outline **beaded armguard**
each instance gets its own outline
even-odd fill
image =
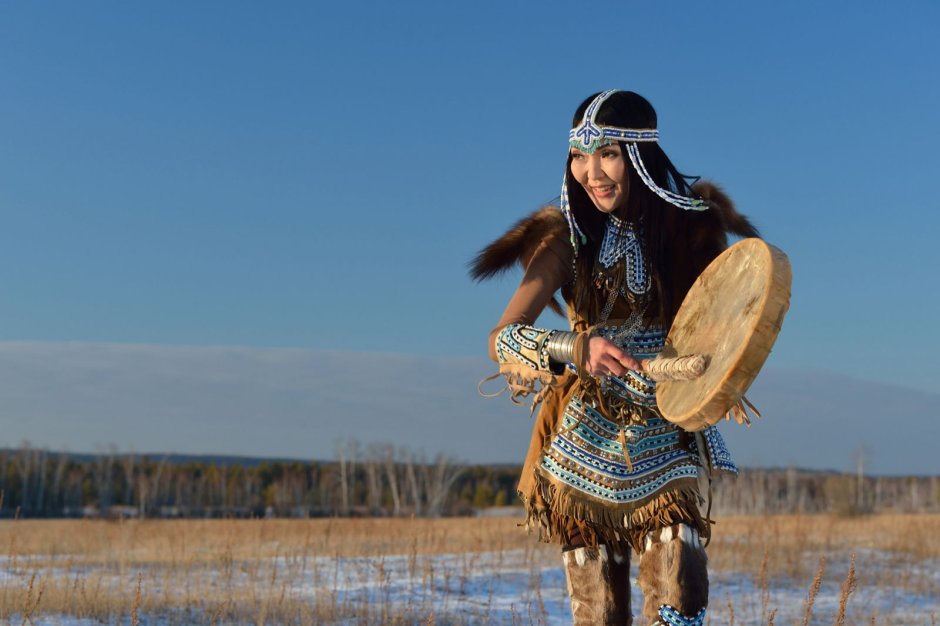
[[[532,410],[542,400],[547,391],[557,383],[556,376],[552,370],[547,345],[551,337],[558,331],[541,329],[521,324],[508,324],[497,336],[495,342],[495,349],[499,365],[499,373],[505,377],[510,393],[510,399],[516,404],[523,404],[522,399],[533,394]]]

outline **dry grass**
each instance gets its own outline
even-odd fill
[[[454,623],[449,616],[435,614],[441,599],[413,611],[389,600],[358,599],[336,592],[340,583],[323,563],[359,557],[372,557],[360,575],[373,581],[380,599],[396,574],[385,559],[404,554],[408,576],[424,585],[432,598],[436,590],[463,589],[475,566],[474,555],[487,553],[498,558],[522,550],[522,560],[534,569],[558,562],[557,548],[538,544],[516,527],[517,519],[379,519],[127,521],[0,521],[0,623],[27,623],[35,615],[63,614],[115,623],[145,624],[156,615],[166,624],[221,623],[286,624],[353,623]],[[860,518],[811,517],[725,518],[716,526],[709,552],[712,572],[745,572],[755,580],[753,598],[714,598],[713,605],[728,603],[727,611],[740,623],[782,623],[769,591],[781,585],[799,586],[806,600],[806,623],[812,624],[813,603],[825,577],[843,583],[839,620],[844,620],[852,592],[883,584],[884,568],[865,567],[876,556],[893,568],[891,583],[910,593],[930,597],[939,593],[934,579],[916,574],[918,564],[929,567],[940,559],[940,515],[889,515]],[[546,613],[537,577],[530,614],[511,613],[521,623],[538,622]],[[462,570],[437,570],[425,555],[466,554]],[[298,580],[312,580],[315,584],[298,592]],[[891,623],[889,616],[879,615],[878,623]]]
[[[338,554],[347,557],[414,552],[421,554],[510,549],[519,547],[520,535],[514,519],[494,518],[403,519],[399,518],[376,518],[354,519],[331,518],[307,520],[128,520],[117,522],[93,520],[24,520],[0,522],[0,546],[9,555],[81,558],[85,562],[113,562],[117,557],[121,562],[140,564],[174,564],[212,560],[223,554],[236,560],[275,556],[289,552],[303,551],[309,554],[326,555]]]
[[[765,572],[764,577],[778,580],[811,581],[820,557],[838,557],[845,565],[836,575],[844,578],[850,557],[856,554],[858,583],[863,586],[877,585],[886,566],[892,570],[892,582],[899,587],[920,595],[938,592],[934,582],[925,578],[909,565],[940,560],[940,515],[911,515],[891,514],[848,518],[835,516],[808,516],[736,517],[720,519],[714,530],[714,539],[709,550],[710,566],[713,571]],[[879,569],[870,565],[874,558],[883,565]]]
[[[138,624],[141,615],[167,613],[169,623],[320,623],[349,618],[372,617],[374,607],[345,604],[330,591],[330,580],[323,580],[323,590],[312,601],[293,592],[296,581],[317,571],[319,560],[409,554],[413,575],[424,578],[422,556],[450,553],[506,552],[527,545],[530,550],[546,553],[551,549],[524,540],[514,522],[506,519],[320,519],[316,520],[182,520],[124,521],[24,520],[0,522],[0,546],[5,547],[5,570],[18,573],[20,582],[0,584],[0,619],[6,622],[36,613],[60,613],[106,621],[122,617]],[[408,614],[386,616],[393,622],[397,619],[412,621]]]

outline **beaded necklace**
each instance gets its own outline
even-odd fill
[[[622,296],[632,305],[631,315],[617,330],[616,337],[611,339],[616,343],[623,343],[637,334],[642,328],[648,301],[647,295],[651,287],[651,279],[643,252],[642,240],[637,228],[632,224],[613,215],[609,215],[595,265],[593,279],[595,287],[607,293],[607,298],[596,324],[601,325],[607,321],[618,298]]]

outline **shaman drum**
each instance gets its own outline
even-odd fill
[[[663,417],[688,431],[696,431],[715,424],[739,403],[764,363],[779,332],[789,305],[792,277],[789,261],[782,251],[757,238],[748,238],[734,244],[717,257],[696,280],[683,301],[666,339],[666,348],[662,357],[682,355],[703,355],[708,365],[700,376],[691,380],[667,380],[657,384],[657,405]]]

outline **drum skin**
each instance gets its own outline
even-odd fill
[[[715,424],[740,400],[758,374],[773,346],[789,306],[792,277],[790,262],[782,251],[758,238],[747,238],[734,244],[713,260],[696,280],[684,299],[668,334],[663,357],[700,354],[707,358],[709,364],[700,378],[687,381],[665,381],[657,385],[657,405],[664,418],[688,431],[696,431]]]

